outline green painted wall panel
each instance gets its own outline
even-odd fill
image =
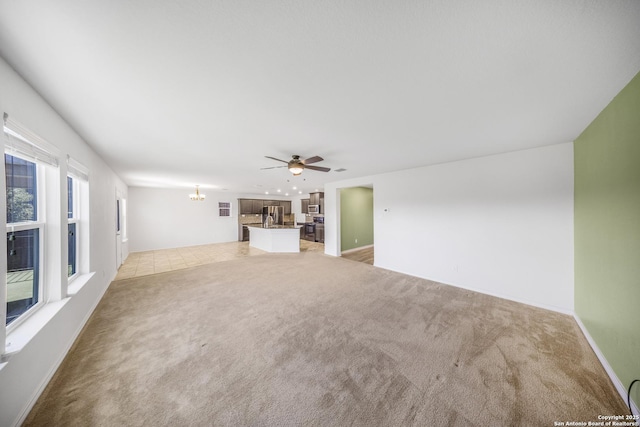
[[[340,190],[340,212],[341,250],[343,251],[374,244],[373,227],[373,189],[364,187],[354,187]]]
[[[625,387],[635,378],[640,378],[640,72],[613,100],[574,142],[575,186],[575,311]],[[640,387],[636,384],[632,396],[635,402],[640,402]]]

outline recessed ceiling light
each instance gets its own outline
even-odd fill
[[[294,185],[292,189],[295,190],[298,188],[295,186]]]
[[[285,193],[285,196],[289,196],[289,193]]]
[[[264,193],[268,195],[270,193],[268,191],[264,191],[266,192]]]
[[[298,194],[302,194],[302,191],[298,191]]]
[[[277,192],[281,192],[281,189],[277,189]]]

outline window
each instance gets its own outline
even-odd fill
[[[220,202],[218,203],[219,207],[219,216],[222,217],[230,217],[231,215],[231,203],[229,202]]]
[[[67,186],[66,190],[67,198],[67,240],[68,244],[67,261],[67,271],[68,283],[80,274],[87,272],[89,268],[88,263],[88,219],[87,214],[89,210],[88,205],[88,171],[86,167],[68,155],[67,160]]]
[[[6,330],[1,333],[0,337],[21,322],[49,299],[60,299],[63,293],[60,281],[55,279],[55,274],[44,275],[44,266],[55,264],[64,257],[59,251],[61,239],[59,228],[48,224],[47,215],[55,215],[60,212],[61,190],[59,184],[58,158],[53,154],[57,151],[54,147],[16,122],[11,120],[5,113],[3,133],[5,150],[6,214],[6,254],[7,258],[6,285],[6,295],[0,295],[0,303],[6,304]]]
[[[10,324],[20,316],[42,301],[42,296],[40,243],[42,239],[43,222],[39,221],[38,208],[38,169],[37,164],[5,153],[6,198],[7,212],[7,306],[6,326]]]
[[[78,219],[76,203],[78,196],[78,188],[77,181],[70,176],[67,176],[67,207],[68,229],[68,253],[67,262],[68,266],[67,271],[67,276],[72,279],[77,273],[79,251],[78,250]]]

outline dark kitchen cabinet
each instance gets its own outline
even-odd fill
[[[251,213],[256,214],[262,214],[262,210],[263,206],[266,206],[263,200],[252,200],[253,204],[253,209]]]
[[[316,193],[311,193],[310,196],[310,200],[309,204],[312,205],[320,205],[320,201],[321,197],[323,200],[324,196],[324,193],[322,192],[318,192]]]
[[[274,200],[252,199],[238,199],[239,210],[239,214],[244,215],[257,214],[261,214],[263,206],[282,206],[284,209],[284,214],[291,214],[292,211],[291,206],[291,201],[281,200]]]
[[[253,199],[239,199],[239,212],[241,215],[262,214],[263,200]]]
[[[302,199],[301,202],[301,213],[306,214],[308,214],[308,208],[310,203],[310,199]]]
[[[240,214],[250,214],[254,213],[253,210],[253,200],[247,199],[239,199],[239,208]]]

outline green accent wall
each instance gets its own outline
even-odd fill
[[[626,389],[632,380],[640,377],[640,72],[611,102],[574,142],[575,182],[575,238],[575,311]],[[640,402],[640,386],[636,384],[632,393],[635,402]]]
[[[355,187],[340,189],[340,220],[341,242],[341,250],[343,251],[374,244],[373,226],[373,189],[364,187]]]

